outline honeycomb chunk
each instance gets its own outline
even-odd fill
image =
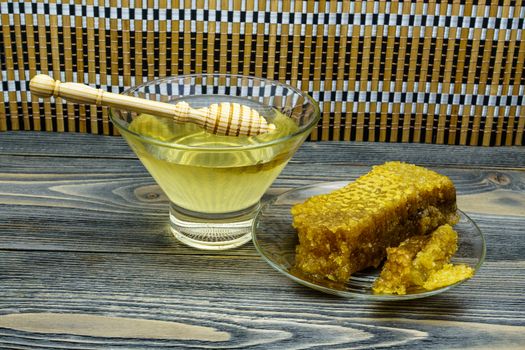
[[[466,279],[473,277],[474,271],[472,267],[462,264],[457,265],[449,264],[445,264],[442,269],[436,271],[430,275],[423,285],[423,288],[427,290],[432,290],[440,288],[451,285]]]
[[[387,258],[380,275],[373,285],[373,291],[377,293],[402,295],[412,291],[416,291],[422,289],[431,290],[455,283],[473,275],[473,269],[465,265],[453,265],[449,263],[451,258],[457,250],[458,235],[449,224],[440,227],[430,235],[410,237],[398,246],[387,249]]]
[[[377,267],[386,256],[386,248],[397,246],[408,237],[428,234],[441,225],[448,223],[452,224],[457,221],[455,188],[450,178],[419,166],[398,162],[388,162],[382,165],[376,166],[367,174],[346,186],[328,194],[314,196],[305,201],[292,207],[293,225],[297,231],[299,242],[296,248],[296,269],[317,279],[326,279],[343,283],[355,272],[371,266]]]
[[[393,294],[406,294],[407,290],[407,286],[413,286],[412,277],[420,273],[413,268],[413,261],[419,251],[421,251],[428,241],[429,237],[425,235],[419,235],[408,238],[397,247],[387,248],[387,259],[379,277],[375,282],[373,286],[374,293]]]

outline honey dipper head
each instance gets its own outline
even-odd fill
[[[58,94],[58,86],[59,82],[55,80],[48,75],[40,74],[33,77],[30,82],[30,90],[33,95],[40,97],[47,98]]]
[[[222,135],[237,136],[242,135],[251,136],[269,132],[275,129],[275,125],[267,123],[266,119],[262,116],[254,109],[242,104],[236,103],[222,102],[224,103],[213,104],[208,107],[207,112],[207,120],[205,124],[205,128],[210,131],[217,134]]]

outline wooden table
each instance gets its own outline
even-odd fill
[[[244,348],[273,349],[394,347],[408,349],[474,348],[479,349],[525,349],[525,147],[494,148],[401,144],[338,143],[305,143],[268,192],[271,196],[288,189],[323,181],[354,179],[375,164],[394,159],[425,165],[451,177],[457,186],[459,206],[477,222],[486,237],[488,250],[485,263],[474,279],[446,293],[425,299],[402,302],[367,302],[325,295],[294,283],[275,271],[259,257],[252,244],[227,252],[204,252],[185,247],[174,240],[167,227],[167,200],[152,179],[121,138],[77,134],[21,133],[0,133],[0,347],[12,349],[65,348],[69,349],[144,348]]]

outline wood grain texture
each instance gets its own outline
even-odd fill
[[[319,163],[337,164],[342,163],[368,165],[375,164],[394,159],[426,165],[436,165],[470,167],[481,167],[525,168],[525,147],[518,146],[500,147],[481,147],[459,146],[451,148],[447,145],[442,145],[403,143],[342,142],[305,142],[294,157],[293,161],[307,162],[311,159],[315,159]],[[36,155],[74,157],[134,158],[136,157],[122,138],[118,137],[95,135],[49,133],[44,139],[41,132],[6,132],[0,134],[0,154],[23,155]]]
[[[462,348],[517,346],[525,341],[525,320],[519,306],[525,301],[522,292],[525,282],[518,262],[487,262],[480,275],[449,293],[415,302],[389,303],[371,303],[328,296],[305,289],[275,272],[260,259],[244,257],[239,258],[158,254],[103,254],[99,253],[3,252],[2,261],[11,267],[2,273],[2,297],[0,301],[0,313],[7,315],[31,313],[52,313],[47,324],[15,325],[10,315],[0,319],[0,344],[8,347],[15,345],[94,349],[111,346],[129,348],[154,347],[158,346],[223,348],[240,347],[280,349],[285,348],[365,348],[387,346],[399,348],[441,348],[452,345]],[[221,337],[230,336],[225,342],[176,339],[159,341],[159,335],[153,331],[139,340],[133,337],[115,338],[112,331],[101,329],[109,322],[106,318],[119,318],[170,322],[216,330]],[[69,316],[63,314],[95,315],[100,317],[92,323],[92,335],[83,327],[49,335],[52,322]],[[513,283],[506,283],[509,276],[515,279]]]
[[[61,333],[67,333],[93,337],[122,338],[143,339],[141,338],[160,339],[195,340],[214,342],[230,340],[229,334],[225,332],[218,332],[213,328],[198,326],[193,326],[181,323],[151,320],[144,320],[122,317],[112,317],[70,313],[25,313],[11,314],[0,316],[0,327],[12,329],[24,332],[46,333],[50,334]]]
[[[421,300],[400,302],[366,302],[325,295],[298,285],[276,272],[259,257],[252,244],[227,252],[201,252],[176,243],[167,227],[167,200],[121,138],[51,133],[5,133],[0,136],[0,349],[139,349],[150,348],[357,349],[389,347],[403,349],[522,349],[525,342],[525,271],[523,229],[525,225],[525,160],[523,147],[489,148],[401,144],[305,143],[267,193],[267,198],[291,188],[323,181],[352,180],[369,170],[371,165],[394,159],[423,164],[451,177],[457,186],[459,206],[479,225],[487,240],[487,254],[485,264],[473,279],[443,294]]]

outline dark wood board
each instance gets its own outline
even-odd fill
[[[325,142],[304,144],[266,194],[265,200],[292,188],[324,181],[351,181],[383,161],[397,159],[425,165],[452,178],[458,190],[458,206],[478,224],[487,241],[487,256],[483,267],[473,279],[443,294],[419,300],[399,302],[370,302],[322,294],[297,284],[275,271],[260,258],[252,244],[226,252],[199,251],[179,244],[170,233],[167,224],[167,199],[121,138],[89,135],[20,132],[0,134],[0,349],[73,349],[214,348],[295,349],[358,348],[441,349],[445,348],[498,349],[522,349],[525,345],[525,151],[521,147],[496,148],[398,144]]]

